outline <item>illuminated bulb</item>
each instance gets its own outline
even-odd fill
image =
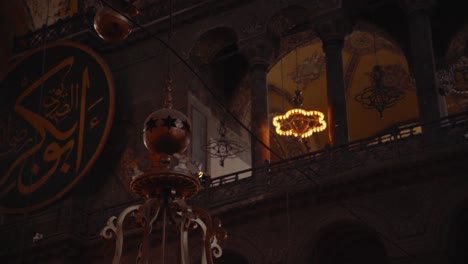
[[[316,111],[307,111],[300,109],[295,108],[288,111],[283,115],[275,116],[273,119],[273,124],[276,128],[275,130],[277,134],[285,136],[293,136],[303,138],[309,137],[314,133],[323,131],[326,127],[326,123],[324,120],[324,116],[322,112]],[[285,131],[281,130],[282,124],[286,122],[290,124],[293,124],[299,119],[302,123],[304,119],[309,120],[309,125],[313,119],[315,125],[307,128],[305,132],[300,132],[305,130],[301,128],[301,131],[297,131],[294,126],[289,130]]]

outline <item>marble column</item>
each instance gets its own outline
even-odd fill
[[[270,146],[270,129],[269,115],[268,92],[267,75],[269,67],[273,57],[277,51],[272,40],[262,36],[249,41],[249,43],[244,43],[242,48],[246,57],[249,61],[249,76],[251,92],[251,129],[255,137],[251,137],[251,163],[253,168],[263,166],[270,161],[270,151],[263,145]]]
[[[342,51],[345,35],[349,32],[350,28],[348,21],[343,16],[333,16],[326,20],[315,22],[315,29],[322,41],[323,50],[326,56],[326,69],[327,87],[328,109],[327,117],[328,121],[329,139],[332,146],[337,146],[347,144],[349,140],[348,135],[348,122],[346,96],[346,90],[344,77]]]
[[[439,119],[441,116],[439,101],[439,96],[436,84],[435,66],[435,62],[433,50],[431,24],[430,25],[429,11],[434,1],[432,0],[400,0],[400,6],[406,13],[408,18],[412,60],[411,67],[413,71],[416,83],[420,120],[425,123]]]

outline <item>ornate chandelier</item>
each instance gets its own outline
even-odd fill
[[[201,230],[202,240],[201,264],[213,264],[213,257],[219,257],[223,254],[221,245],[226,237],[226,233],[218,219],[213,219],[208,212],[197,206],[190,204],[190,199],[200,191],[201,185],[198,177],[203,174],[185,153],[190,143],[191,127],[189,120],[184,114],[172,108],[172,80],[168,78],[165,93],[164,107],[150,114],[144,122],[144,133],[143,138],[145,146],[150,153],[148,157],[151,164],[142,171],[136,165],[130,186],[132,191],[139,196],[144,199],[143,203],[130,206],[122,211],[119,215],[110,217],[106,225],[101,232],[101,236],[107,239],[115,239],[115,250],[112,263],[117,264],[121,263],[125,233],[124,228],[127,224],[131,223],[141,230],[143,238],[139,245],[136,263],[143,264],[148,264],[154,260],[154,252],[151,247],[156,231],[161,230],[160,263],[166,263],[166,233],[168,227],[177,232],[179,237],[180,251],[180,264],[190,264],[189,245],[189,232],[195,230]],[[125,14],[121,14],[122,9],[118,10],[114,7],[109,6],[96,14],[95,23],[95,29],[100,37],[108,41],[117,41],[125,39],[131,31],[130,20]],[[170,31],[168,39],[169,44],[172,31],[172,8],[170,14]],[[171,63],[169,55],[168,66],[168,73],[171,74]],[[132,12],[128,11],[128,15],[138,15],[137,11]],[[171,258],[167,263],[176,263]],[[132,8],[135,1],[130,1]]]
[[[298,88],[299,83],[304,86],[313,79],[310,79],[306,82],[304,66],[298,67],[297,48],[295,53],[296,65],[296,70],[292,77],[293,80],[297,85],[294,98],[292,100],[296,108],[291,109],[282,115],[275,116],[272,121],[277,134],[283,136],[293,136],[301,140],[310,136],[315,133],[325,130],[326,124],[323,113],[318,111],[307,111],[303,109],[303,103],[304,99],[302,95],[302,91]],[[281,88],[284,89],[283,80],[283,62],[281,58]],[[304,64],[308,65],[312,63],[309,61]],[[318,75],[312,78],[314,79],[318,78]],[[317,70],[317,75],[319,71]]]
[[[199,173],[192,164],[189,158],[184,154],[190,142],[190,123],[186,116],[177,110],[172,109],[171,82],[169,81],[167,87],[164,108],[150,114],[144,124],[144,143],[149,152],[150,166],[143,171],[137,168],[130,185],[133,192],[144,199],[143,203],[126,208],[117,216],[113,216],[107,221],[107,225],[101,230],[101,236],[107,239],[115,239],[115,251],[112,264],[120,263],[123,251],[124,237],[124,223],[131,221],[142,230],[143,238],[139,248],[136,263],[149,263],[150,257],[150,243],[158,227],[162,230],[161,263],[166,263],[166,229],[169,224],[177,228],[179,237],[181,264],[190,264],[189,249],[188,243],[190,231],[200,229],[203,237],[203,241],[201,257],[201,264],[213,264],[213,257],[220,257],[222,253],[221,244],[226,237],[226,233],[218,219],[212,219],[208,212],[199,207],[189,204],[190,198],[197,194],[201,188],[198,178]],[[158,226],[158,220],[163,221]],[[173,259],[167,263],[174,263]]]
[[[293,136],[297,138],[301,139],[309,137],[314,133],[323,131],[326,127],[326,123],[324,119],[324,113],[317,111],[307,111],[303,109],[303,99],[301,90],[296,90],[294,99],[293,100],[296,106],[296,108],[291,109],[283,115],[278,115],[273,118],[273,124],[275,128],[276,133],[282,136]]]

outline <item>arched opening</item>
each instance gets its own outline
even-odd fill
[[[386,33],[373,25],[360,21],[355,27],[353,32],[346,36],[343,49],[343,66],[345,81],[346,104],[348,119],[348,131],[350,141],[376,136],[398,124],[407,124],[415,121],[419,118],[417,96],[414,82],[409,70],[407,60],[404,53],[395,41]],[[304,98],[303,108],[308,111],[315,110],[324,113],[326,121],[328,117],[326,59],[321,40],[317,36],[296,34],[282,38],[282,46],[290,49],[282,49],[280,58],[270,69],[267,77],[269,86],[275,89],[269,89],[269,112],[271,117],[284,113],[293,107],[291,100],[294,96],[296,90],[301,90]],[[326,130],[316,133],[300,142],[281,136],[274,136],[270,138],[276,141],[270,143],[276,152],[283,153],[282,149],[291,149],[291,144],[295,146],[295,151],[286,154],[286,158],[291,158],[295,156],[322,149],[329,143],[328,126]],[[380,66],[385,75],[383,81],[387,91],[388,99],[378,105],[373,103],[378,99],[375,95],[369,96],[374,86],[373,71],[376,65]],[[297,38],[309,41],[297,44]],[[385,109],[381,114],[378,110],[381,106]],[[270,126],[274,135],[274,126]]]
[[[231,102],[236,90],[240,84],[244,77],[247,72],[248,63],[244,56],[239,53],[238,48],[236,43],[232,43],[221,50],[217,53],[211,63],[211,70],[213,74],[214,83],[218,87],[223,87],[222,93],[224,98],[229,102]]]
[[[247,71],[248,63],[244,56],[240,53],[237,43],[238,39],[234,30],[226,27],[219,27],[210,30],[202,34],[199,38],[196,44],[192,49],[190,53],[190,60],[208,75],[211,77],[215,91],[219,97],[223,98],[226,102],[231,102],[234,96],[236,90],[243,79]]]
[[[320,235],[315,251],[316,253],[315,262],[321,264],[373,264],[377,263],[382,264],[388,263],[385,248],[376,233],[368,227],[357,224],[346,224],[340,226],[328,229]]]

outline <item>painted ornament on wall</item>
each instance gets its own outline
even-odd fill
[[[303,63],[298,65],[295,71],[290,74],[291,79],[300,87],[304,90],[312,82],[320,77],[321,73],[325,71],[325,64],[326,62],[324,53],[315,52],[312,56],[307,57],[303,62]]]
[[[399,65],[386,65],[388,66],[375,65],[371,72],[367,73],[370,80],[370,86],[366,87],[359,93],[355,95],[355,100],[361,104],[364,109],[376,109],[382,119],[384,110],[392,107],[399,101],[403,99],[406,91],[414,89],[414,82],[410,75]]]

